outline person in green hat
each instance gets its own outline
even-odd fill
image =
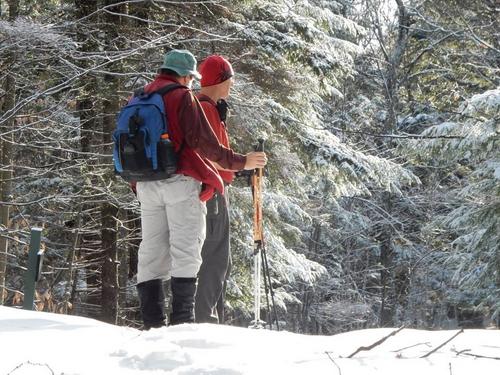
[[[261,168],[268,162],[264,152],[251,152],[245,155],[238,154],[221,144],[211,127],[198,101],[193,94],[190,88],[194,79],[201,79],[195,58],[188,50],[173,50],[165,54],[163,62],[155,79],[143,89],[147,93],[157,91],[165,86],[175,84],[179,86],[163,96],[169,132],[168,136],[178,156],[177,171],[172,177],[162,180],[137,182],[135,186],[137,197],[141,204],[142,239],[139,250],[138,261],[137,287],[140,301],[140,307],[145,329],[164,326],[166,322],[164,307],[165,294],[163,288],[163,281],[171,279],[172,307],[169,324],[191,323],[195,321],[194,311],[197,276],[201,263],[201,250],[206,234],[205,220],[206,210],[205,202],[211,198],[216,190],[223,195],[225,185],[211,161],[229,170],[236,170]]]

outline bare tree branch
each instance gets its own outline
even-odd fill
[[[459,351],[455,350],[457,349],[452,349],[456,354],[457,356],[462,355],[471,356],[477,358],[491,359],[496,360],[500,360],[500,357],[487,356],[478,354],[471,353],[467,353],[467,351],[470,351],[470,349],[466,349]]]
[[[449,339],[431,351],[420,357],[421,358],[425,358],[429,356],[451,341],[460,334],[464,332],[464,330],[462,329],[459,331]]]
[[[339,375],[342,375],[342,373],[341,369],[337,363],[335,361],[330,354],[330,352],[326,351],[325,352],[325,353],[334,364],[337,368],[339,373]]]
[[[354,352],[347,357],[347,358],[351,358],[353,357],[358,353],[362,351],[368,351],[381,344],[387,340],[390,337],[395,335],[405,328],[404,324],[403,326],[402,326],[398,329],[392,332],[388,335],[384,337],[372,344],[368,346],[364,346],[360,347]]]

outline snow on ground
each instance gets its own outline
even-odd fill
[[[404,329],[371,350],[360,352],[350,359],[346,357],[362,346],[368,346],[391,333],[395,329],[371,329],[350,332],[333,336],[309,336],[290,333],[203,324],[183,325],[142,332],[135,329],[115,326],[85,318],[21,310],[8,307],[0,307],[0,375],[39,375],[52,374],[63,375],[90,374],[95,375],[164,374],[187,375],[291,374],[312,375],[321,374],[338,375],[414,375],[459,375],[500,374],[500,360],[471,356],[476,355],[500,358],[500,330],[466,330],[446,345],[426,358],[419,358],[451,338],[458,331],[429,331]]]

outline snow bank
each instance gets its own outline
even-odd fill
[[[184,325],[143,332],[134,329],[110,325],[86,318],[20,310],[0,306],[0,374],[25,375],[62,374],[66,375],[87,374],[97,375],[160,374],[192,375],[287,374],[315,375],[320,374],[365,375],[384,374],[427,375],[440,374],[466,375],[486,373],[497,374],[500,364],[499,360],[470,356],[473,354],[500,358],[500,330],[467,330],[427,358],[419,358],[452,337],[457,331],[424,331],[405,329],[369,351],[361,351],[353,359],[345,358],[361,346],[367,346],[388,335],[395,329],[373,329],[356,331],[333,336],[308,336],[290,333],[203,324],[195,325]]]

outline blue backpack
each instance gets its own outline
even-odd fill
[[[136,93],[126,106],[122,108],[119,114],[116,128],[113,134],[114,148],[113,155],[115,172],[127,181],[150,181],[166,179],[176,172],[177,164],[177,157],[173,145],[168,136],[168,127],[164,105],[163,96],[173,90],[185,86],[178,84],[170,84],[156,91],[146,94],[143,89]]]

